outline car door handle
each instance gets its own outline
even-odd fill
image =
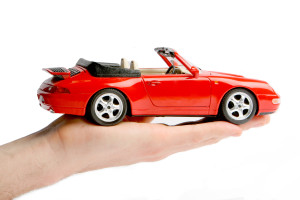
[[[161,83],[160,81],[150,81],[146,83],[151,86],[155,86]]]

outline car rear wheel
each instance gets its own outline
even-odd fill
[[[87,109],[87,113],[92,120],[98,124],[107,126],[114,125],[120,122],[124,119],[125,116],[127,111],[127,103],[125,98],[124,95],[120,92],[114,89],[105,89],[100,91],[93,96],[91,101]]]
[[[257,108],[257,104],[256,99],[252,93],[244,89],[243,89],[237,88],[239,89],[234,89],[228,92],[224,97],[221,104],[221,113],[223,118],[228,121],[235,124],[241,124],[245,123],[251,119],[252,119],[256,112]]]

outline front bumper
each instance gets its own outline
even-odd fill
[[[257,96],[259,104],[258,106],[259,110],[258,109],[257,115],[262,115],[274,113],[276,111],[277,111],[280,105],[280,96],[277,94],[262,94]]]

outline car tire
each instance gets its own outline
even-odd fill
[[[257,102],[255,97],[252,93],[245,89],[239,88],[230,91],[226,94],[222,100],[220,110],[221,114],[221,118],[225,119],[225,120],[235,124],[242,124],[252,119],[255,114],[257,110]]]
[[[127,112],[127,103],[126,99],[122,93],[117,90],[113,89],[105,89],[98,92],[92,97],[87,109],[86,113],[91,120],[100,125],[107,126],[111,126],[117,124],[123,120]]]

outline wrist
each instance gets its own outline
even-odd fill
[[[64,151],[60,151],[60,145],[51,142],[54,134],[44,130],[7,144],[0,147],[0,157],[1,161],[0,174],[0,194],[15,197],[26,192],[52,184],[73,173],[67,168]]]

